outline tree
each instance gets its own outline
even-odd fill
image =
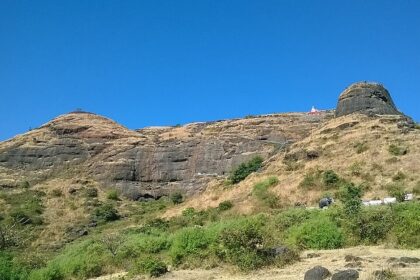
[[[113,257],[115,257],[117,254],[119,249],[123,243],[123,240],[119,235],[115,234],[108,234],[101,238],[100,241],[105,248],[110,252]]]
[[[352,183],[348,183],[346,184],[345,184],[341,192],[340,196],[343,203],[345,212],[349,215],[352,216],[360,212],[361,206],[361,202],[362,202],[361,198],[363,194],[362,188],[360,186],[356,186]]]

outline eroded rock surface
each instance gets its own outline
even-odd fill
[[[93,114],[80,112],[63,115],[36,129],[0,144],[0,181],[11,183],[24,180],[34,182],[55,177],[86,177],[93,178],[107,187],[117,187],[125,194],[135,199],[142,195],[160,196],[177,188],[190,194],[202,190],[208,181],[215,177],[227,175],[233,167],[257,155],[267,158],[290,144],[307,136],[310,131],[332,116],[331,111],[313,116],[301,113],[270,115],[241,119],[202,123],[194,123],[179,127],[160,127],[130,130],[109,119]]]
[[[397,115],[402,114],[397,109],[388,91],[384,87],[382,84],[362,82],[353,84],[343,91],[340,95],[336,111],[336,116],[342,116],[354,113],[361,113],[371,115]]]

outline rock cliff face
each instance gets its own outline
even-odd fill
[[[22,180],[33,182],[59,177],[77,177],[92,178],[105,187],[118,187],[124,194],[136,200],[144,196],[160,196],[176,189],[189,193],[193,193],[202,190],[210,179],[228,174],[233,167],[257,155],[267,158],[288,145],[305,137],[322,122],[332,117],[333,113],[326,112],[319,115],[291,114],[268,115],[243,119],[191,124],[180,127],[161,127],[130,130],[106,118],[91,113],[72,113],[61,116],[36,129],[0,144],[0,184],[4,187],[12,187]]]
[[[341,93],[336,110],[336,116],[342,116],[357,112],[370,115],[396,115],[401,114],[396,108],[392,99],[388,91],[380,84],[362,82],[353,84]]]

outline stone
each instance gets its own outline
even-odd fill
[[[332,276],[331,280],[355,280],[359,278],[359,272],[356,270],[351,269],[349,270],[341,271],[334,274]]]
[[[420,261],[420,259],[419,258],[411,257],[401,257],[400,260],[403,263],[419,263]]]
[[[359,82],[351,85],[341,93],[336,110],[336,116],[338,117],[348,115],[354,113],[361,113],[369,116],[382,115],[402,115],[397,109],[388,91],[381,84],[364,82]]]
[[[350,255],[346,255],[345,257],[345,261],[348,262],[355,262],[362,261],[362,258],[356,256]]]
[[[307,258],[317,258],[321,256],[320,254],[316,253],[308,253],[307,256]]]
[[[279,257],[284,256],[290,253],[291,252],[289,248],[285,246],[276,246],[278,247],[271,248],[270,251],[270,255],[274,257]]]
[[[362,263],[361,261],[358,261],[354,262],[349,262],[344,266],[347,268],[358,268],[362,267]]]
[[[68,190],[68,193],[71,194],[75,194],[77,190],[78,189],[76,189],[72,187],[71,186]]]
[[[304,276],[304,280],[322,280],[328,278],[331,274],[329,270],[321,266],[317,266],[307,271]]]

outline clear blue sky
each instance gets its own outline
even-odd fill
[[[339,94],[348,84],[363,80],[382,82],[390,91],[399,109],[420,121],[420,0],[339,1],[223,0],[112,1],[104,0],[39,1],[0,0],[0,141],[40,125],[61,114],[80,108],[109,117],[130,128],[139,128],[152,125],[171,125],[197,121],[214,120],[275,112],[306,111],[313,105],[320,108],[334,108]]]

